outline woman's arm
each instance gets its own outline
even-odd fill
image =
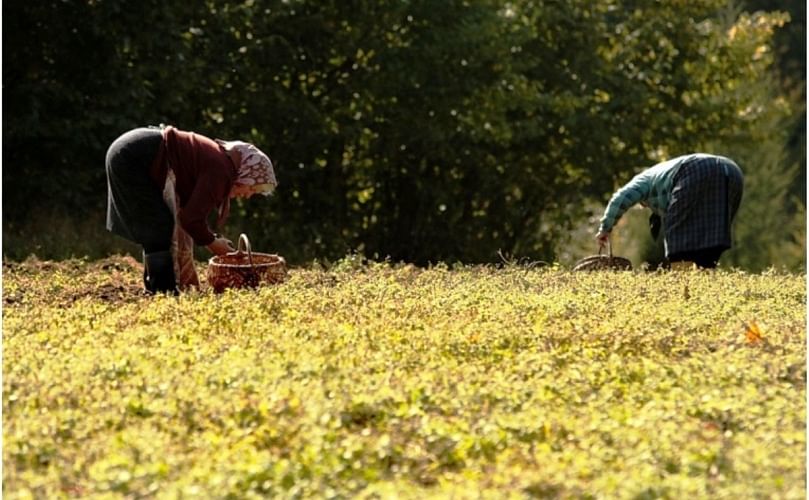
[[[643,173],[637,175],[628,183],[617,191],[610,200],[600,221],[599,234],[609,234],[617,222],[629,208],[642,201],[648,198],[651,191],[651,180]]]
[[[199,176],[188,200],[178,213],[178,220],[183,229],[191,236],[195,244],[208,247],[217,239],[207,224],[207,217],[213,210],[217,209],[222,202],[228,198],[230,183],[226,177],[209,174]]]
[[[206,246],[213,254],[218,255],[222,255],[231,252],[235,251],[232,245],[232,241],[223,237],[217,235],[217,236],[211,243]]]

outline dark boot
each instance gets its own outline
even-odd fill
[[[173,259],[170,250],[147,253],[144,254],[145,269],[144,272],[144,285],[147,292],[152,293],[169,293],[177,295],[178,293],[174,271]]]
[[[144,251],[143,256],[143,283],[144,289],[147,293],[152,294],[156,291],[150,282],[148,273],[147,269],[146,258],[146,254]]]

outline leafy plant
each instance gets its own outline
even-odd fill
[[[806,355],[805,276],[770,271],[757,275],[736,271],[677,273],[573,273],[561,267],[414,266],[360,261],[351,255],[332,269],[293,269],[286,284],[251,291],[199,292],[175,297],[147,297],[138,293],[139,266],[128,258],[88,261],[6,263],[3,270],[3,493],[6,498],[85,496],[238,497],[441,497],[468,498],[516,496],[669,498],[763,497],[802,498],[805,492]],[[750,341],[752,324],[762,341]]]

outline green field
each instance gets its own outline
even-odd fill
[[[728,271],[677,273],[574,273],[562,268],[487,267],[429,268],[383,264],[361,265],[349,258],[329,270],[293,269],[286,284],[249,291],[150,298],[138,293],[139,268],[131,259],[3,264],[3,492],[6,498],[106,497],[211,498],[291,497],[314,498],[804,498],[806,485],[806,276],[772,272],[756,275]],[[751,334],[754,324],[760,329],[762,340]]]

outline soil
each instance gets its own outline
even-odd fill
[[[142,281],[143,265],[130,256],[112,256],[101,260],[91,261],[76,259],[61,261],[42,261],[33,256],[21,262],[3,261],[3,302],[5,307],[11,307],[41,303],[69,305],[79,300],[86,298],[113,303],[122,303],[138,301],[145,296]]]

